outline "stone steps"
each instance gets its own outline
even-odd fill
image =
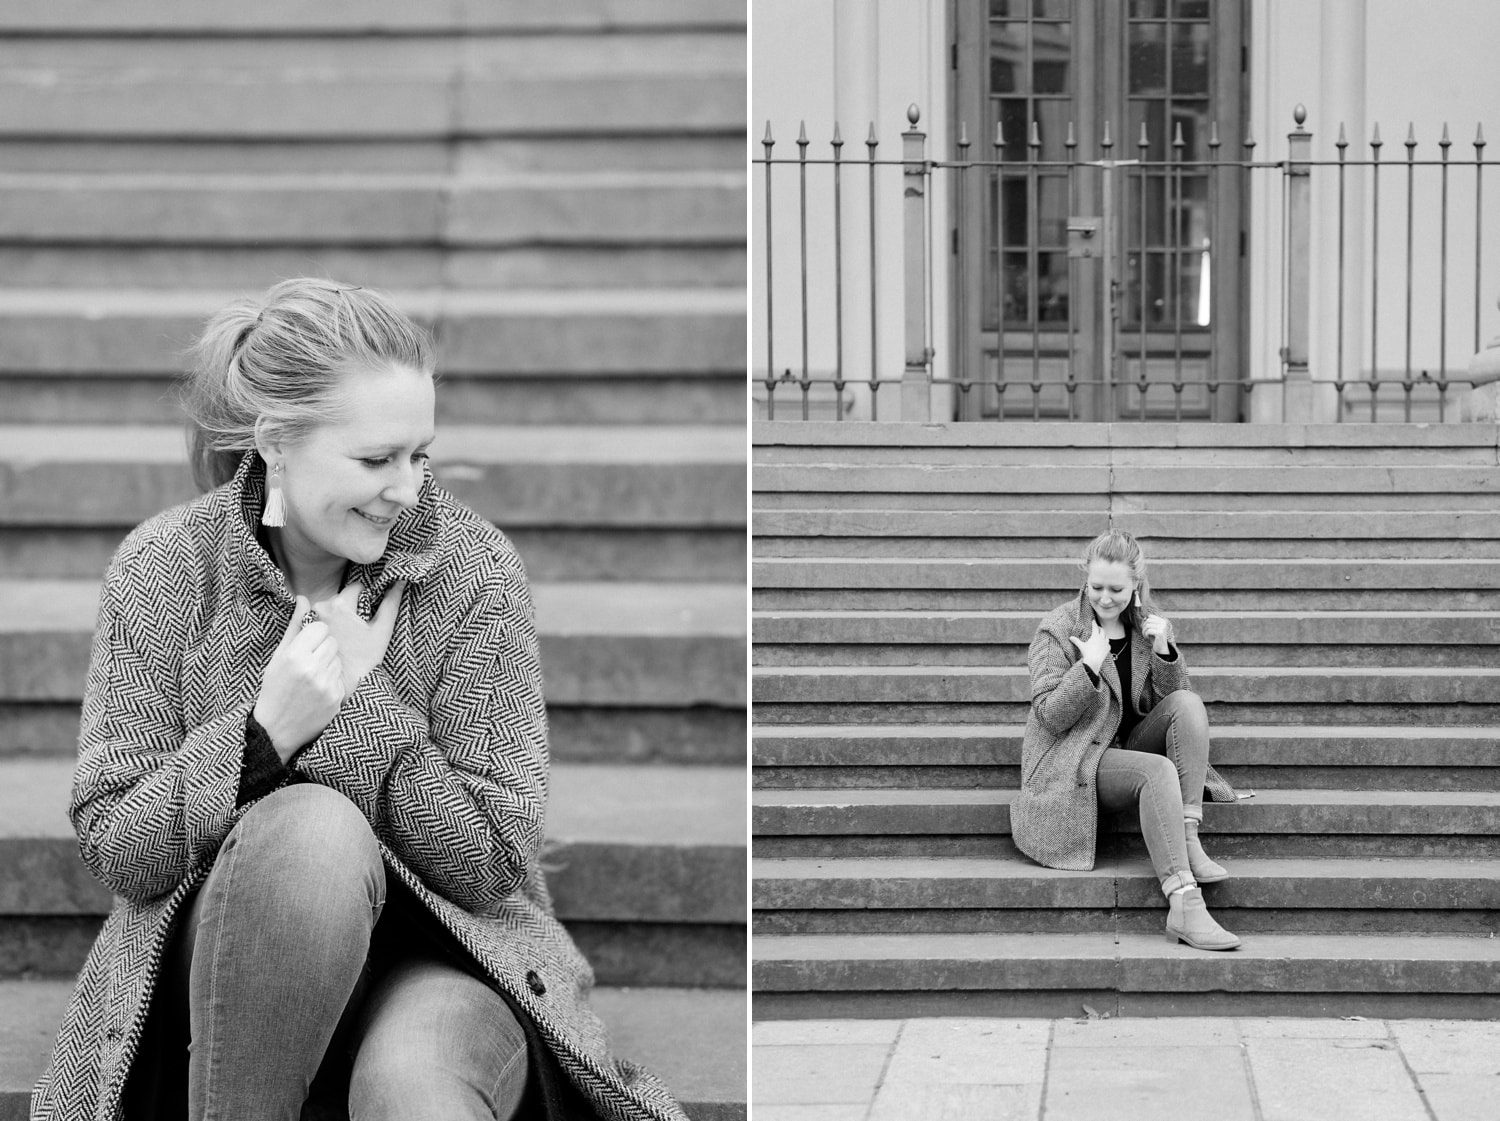
[[[658,760],[739,765],[743,763],[745,684],[743,587],[737,584],[606,583],[534,584],[554,754],[561,759],[609,762]],[[76,750],[78,714],[97,604],[98,580],[0,580],[0,755],[71,755]]]
[[[1202,832],[1215,855],[1270,857],[1305,855],[1312,857],[1491,857],[1500,855],[1500,791],[1432,791],[1316,789],[1264,789],[1250,799],[1231,804],[1205,802]],[[1017,789],[968,788],[954,789],[875,788],[871,789],[758,789],[752,798],[752,832],[757,856],[854,857],[908,856],[935,853],[958,856],[1016,856],[1010,837],[1010,807]],[[1137,816],[1132,813],[1102,817],[1100,852],[1144,852]]]
[[[1480,559],[1336,558],[1240,559],[1226,558],[1160,559],[1152,555],[1152,586],[1163,589],[1172,611],[1299,612],[1356,611],[1500,610],[1500,561]],[[759,541],[752,567],[752,603],[761,612],[806,611],[1001,611],[1033,613],[1034,619],[1079,591],[1082,581],[1076,558],[998,559],[983,557],[785,557],[770,555],[767,544]]]
[[[1492,663],[1494,644],[1500,640],[1500,612],[1173,611],[1172,620],[1178,639],[1192,649],[1194,667],[1246,663],[1273,667],[1367,665],[1482,666]],[[755,664],[771,666],[894,665],[1015,665],[1023,663],[1036,628],[1037,614],[1025,611],[850,610],[757,611],[752,626]]]
[[[926,930],[939,933],[1156,932],[1162,928],[1164,903],[1155,874],[1145,856],[1116,855],[1100,860],[1091,872],[1058,872],[1022,859],[1001,860],[933,855],[908,858],[762,858],[751,863],[756,936],[783,933],[902,933]],[[1205,887],[1205,897],[1216,918],[1237,933],[1453,933],[1490,935],[1500,912],[1500,863],[1495,860],[1242,858],[1226,859],[1231,879]]]
[[[544,862],[559,916],[568,924],[604,983],[740,987],[744,983],[745,895],[744,783],[739,768],[560,764],[553,767]],[[0,759],[0,974],[69,973],[77,969],[110,904],[110,897],[82,865],[66,810],[74,762],[63,759]]]
[[[747,1071],[745,1038],[746,996],[743,990],[639,987],[599,987],[592,1004],[608,1027],[614,1052],[662,1075],[694,1121],[743,1121],[747,1115]],[[61,980],[0,980],[0,1121],[26,1121],[30,1091],[45,1064],[70,991],[70,982]]]
[[[1212,728],[1212,755],[1217,770],[1233,784],[1250,789],[1437,790],[1500,791],[1500,760],[1492,727],[1317,726],[1299,725],[1220,725]],[[760,725],[752,733],[753,785],[767,789],[964,788],[1019,788],[1022,725]]]
[[[1371,935],[1253,935],[1237,952],[1208,953],[1168,944],[1160,933],[1106,932],[1075,934],[891,934],[758,936],[752,966],[755,1018],[907,1018],[918,1015],[1077,1017],[1083,1005],[1107,1015],[1160,1015],[1440,1017],[1493,1017],[1500,1009],[1500,940],[1488,937]]]
[[[544,580],[686,579],[696,581],[738,581],[744,572],[743,442],[737,427],[726,425],[590,425],[562,426],[441,425],[434,449],[434,475],[461,499],[502,526],[515,540],[533,577]],[[0,457],[0,576],[98,576],[125,533],[142,519],[196,495],[187,467],[184,434],[178,425],[0,425],[6,450]]]
[[[1443,724],[1500,723],[1500,680],[1489,667],[1214,666],[1192,668],[1192,685],[1206,703],[1212,723]],[[759,666],[752,673],[752,697],[761,723],[831,723],[1024,722],[1030,706],[1029,674],[1025,666],[920,665],[916,666],[848,665],[840,666]]]

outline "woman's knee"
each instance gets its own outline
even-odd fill
[[[524,1031],[504,1001],[480,980],[445,964],[424,959],[401,963],[374,985],[361,1018],[361,1037],[349,1089],[350,1121],[383,1121],[394,1118],[508,1119],[514,1115],[527,1089],[528,1055]]]
[[[1208,725],[1208,719],[1206,707],[1198,694],[1189,690],[1184,689],[1171,692],[1160,702],[1173,716],[1176,723],[1180,725],[1200,726],[1206,732]]]
[[[242,888],[274,893],[305,894],[310,890],[323,906],[333,906],[340,898],[377,907],[385,900],[385,874],[379,844],[362,812],[342,794],[321,785],[307,783],[281,788],[257,802],[234,827],[220,852],[219,863],[231,857],[236,870],[231,880]]]

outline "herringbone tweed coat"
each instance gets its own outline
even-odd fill
[[[1097,770],[1100,758],[1117,733],[1123,713],[1121,682],[1112,659],[1105,660],[1097,687],[1070,638],[1088,639],[1094,617],[1084,588],[1075,599],[1052,610],[1041,620],[1029,650],[1031,708],[1022,742],[1022,787],[1011,809],[1012,837],[1019,850],[1045,866],[1084,871],[1094,867],[1097,836]],[[1131,696],[1136,697],[1136,711],[1145,714],[1172,691],[1191,689],[1186,664],[1169,625],[1167,634],[1177,658],[1167,661],[1155,655],[1152,642],[1137,627],[1131,631]],[[1212,801],[1235,801],[1236,793],[1210,766],[1205,786]]]
[[[345,701],[335,718],[293,764],[302,776],[337,789],[363,810],[378,837],[387,866],[457,938],[505,995],[532,1018],[560,1066],[603,1118],[680,1119],[683,1113],[658,1078],[609,1056],[605,1029],[587,1004],[593,972],[555,918],[538,864],[548,783],[546,720],[533,609],[520,558],[502,534],[438,487],[428,475],[416,505],[397,522],[382,560],[353,569],[350,579],[363,583],[365,617],[395,579],[409,581],[385,659]],[[105,578],[84,698],[80,750],[70,809],[85,864],[118,898],[81,971],[48,1067],[34,1090],[31,1117],[48,1121],[116,1119],[175,914],[184,899],[205,877],[224,838],[245,810],[236,808],[245,724],[264,669],[290,617],[291,592],[253,533],[263,496],[264,468],[249,452],[232,482],[137,527],[119,548]]]

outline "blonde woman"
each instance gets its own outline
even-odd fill
[[[604,1029],[586,1004],[593,975],[553,913],[537,863],[548,785],[546,718],[532,605],[521,561],[505,536],[438,487],[425,464],[436,432],[431,340],[377,293],[324,280],[292,280],[215,315],[200,342],[190,390],[194,468],[208,494],[143,523],[122,544],[105,577],[83,708],[80,753],[69,808],[85,862],[118,899],[86,962],[32,1106],[33,1119],[298,1118],[306,1106],[353,1119],[682,1118],[659,1080],[608,1057]]]
[[[1084,871],[1094,866],[1099,811],[1137,810],[1148,853],[1168,903],[1167,939],[1207,950],[1235,949],[1241,942],[1209,916],[1199,885],[1225,880],[1229,873],[1205,854],[1198,835],[1205,787],[1215,800],[1233,801],[1237,794],[1209,766],[1209,727],[1203,702],[1189,687],[1187,668],[1169,622],[1153,610],[1142,549],[1130,534],[1115,529],[1092,540],[1083,557],[1084,584],[1077,596],[1044,616],[1029,649],[1032,705],[1022,742],[1022,789],[1012,809],[1012,834],[1019,850],[1046,866]]]

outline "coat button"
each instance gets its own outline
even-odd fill
[[[526,974],[526,983],[533,993],[537,996],[543,996],[546,992],[546,986],[541,977],[534,969]]]

